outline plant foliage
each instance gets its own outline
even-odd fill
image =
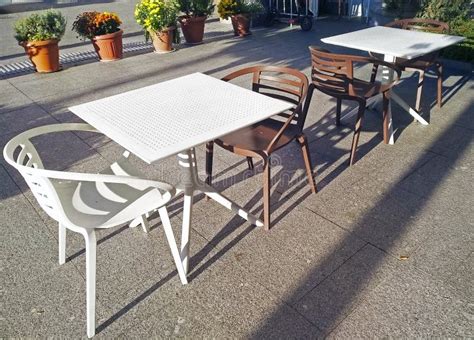
[[[186,17],[197,17],[208,16],[212,14],[216,5],[213,4],[213,0],[179,0],[180,10],[184,13]]]
[[[74,31],[81,37],[85,39],[87,38],[91,39],[96,36],[107,34],[114,33],[120,30],[121,21],[119,17],[114,13],[107,12],[87,11],[89,12],[84,12],[77,16],[75,21],[73,22],[72,29]]]
[[[218,12],[220,17],[227,20],[230,16],[240,14],[253,14],[260,13],[264,11],[263,5],[259,2],[255,0],[221,0],[217,6]]]
[[[27,17],[16,21],[14,25],[15,37],[18,42],[40,41],[54,39],[60,40],[63,35],[64,35],[66,26],[66,20],[59,10],[48,10],[40,13],[34,13]]]
[[[446,58],[469,62],[474,63],[474,20],[459,20],[452,23],[451,28],[451,34],[453,34],[466,37],[466,40],[459,44],[454,45],[447,48],[442,51],[442,56]]]
[[[135,6],[135,18],[138,24],[142,26],[145,32],[146,41],[148,40],[150,35],[150,31],[159,32],[169,27],[176,26],[177,19],[180,9],[180,5],[177,0],[142,0]]]
[[[446,22],[450,25],[450,34],[458,35],[466,37],[465,41],[459,44],[447,48],[442,51],[442,56],[448,58],[474,63],[474,21],[469,17],[470,4],[470,0],[424,0],[422,3],[421,9],[416,16],[423,18],[433,19]]]
[[[418,13],[417,16],[422,18],[433,19],[449,23],[450,25],[453,21],[464,20],[469,20],[469,14],[470,0],[424,0],[421,5],[421,9]]]

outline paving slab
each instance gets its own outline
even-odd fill
[[[396,260],[391,258],[384,252],[371,245],[366,245],[345,262],[329,277],[324,280],[312,290],[300,298],[296,304],[297,310],[326,334],[336,327],[340,322],[346,318],[365,296],[375,287],[379,284],[387,272],[394,269],[397,265]]]
[[[394,104],[395,146],[382,144],[380,107],[366,113],[357,164],[347,167],[354,119],[345,120],[340,128],[335,126],[335,100],[316,91],[313,96],[305,127],[320,193],[312,194],[306,182],[306,172],[296,143],[276,152],[272,172],[272,229],[268,232],[253,226],[202,195],[196,197],[192,228],[190,284],[181,286],[158,217],[152,214],[150,234],[123,226],[99,232],[97,337],[218,338],[276,338],[365,337],[472,337],[472,286],[472,167],[473,163],[471,74],[454,70],[447,64],[445,68],[445,104],[440,110],[434,105],[436,81],[430,74],[423,100],[423,115],[432,123],[424,128]],[[67,107],[195,72],[203,72],[218,78],[241,67],[257,64],[288,65],[310,75],[309,45],[320,44],[319,38],[367,27],[362,22],[329,20],[318,20],[310,34],[284,25],[255,30],[250,38],[234,39],[213,20],[208,26],[212,33],[202,46],[182,46],[173,54],[138,53],[113,63],[86,62],[68,66],[62,71],[51,75],[23,74],[0,80],[0,90],[7,95],[0,105],[0,148],[18,132],[48,122],[80,122]],[[5,277],[1,289],[7,307],[0,318],[1,336],[76,337],[85,336],[84,242],[80,235],[68,232],[67,264],[57,266],[57,223],[42,212],[20,175],[2,160],[0,166],[0,206],[2,231],[9,236],[2,239],[2,271]],[[123,148],[103,136],[87,133],[67,133],[43,137],[36,142],[49,168],[96,172],[121,156]],[[253,213],[261,215],[261,162],[255,160],[256,171],[248,171],[245,159],[215,147],[214,186]],[[130,161],[148,177],[176,183],[178,166],[173,156],[152,167],[132,156]],[[132,3],[89,4],[83,8],[113,8],[126,17],[127,41],[143,39],[141,31],[133,29]],[[415,101],[416,76],[406,72],[397,90],[410,104]],[[176,238],[180,239],[182,196],[176,197],[169,207]],[[91,49],[69,33],[62,43],[67,52]],[[205,145],[196,147],[200,177],[204,178]],[[24,57],[15,45],[7,60]],[[362,52],[329,46],[333,51],[366,55]],[[357,75],[368,77],[368,67],[356,67]],[[343,111],[348,111],[354,103],[343,102]],[[248,87],[250,83],[241,81],[237,85]],[[78,9],[71,6],[68,16]]]
[[[66,337],[76,337],[80,334],[85,334],[86,329],[85,282],[76,270],[70,266],[65,266],[53,271],[44,271],[32,279],[18,282],[13,286],[3,287],[2,292],[2,298],[7,308],[2,308],[2,316],[7,320],[11,331],[10,335],[16,337],[23,337],[40,336],[60,334]],[[36,263],[29,261],[36,266],[41,266],[39,254],[36,250]],[[33,249],[29,249],[30,254],[34,254]],[[31,266],[24,266],[31,271]]]
[[[329,338],[341,338],[354,337],[358,338],[377,337],[459,337],[467,338],[473,336],[472,321],[473,315],[472,302],[468,299],[462,297],[443,285],[420,272],[408,269],[403,271],[397,270],[384,278],[381,283],[371,290],[349,316],[342,321],[334,331],[330,334]]]
[[[2,102],[0,106],[0,114],[13,110],[18,110],[25,106],[32,104],[32,100],[22,93],[16,88],[7,81],[0,81],[0,91],[2,94]]]
[[[48,233],[44,224],[28,201],[21,193],[3,167],[0,167],[0,173],[2,180],[0,184],[2,194],[7,196],[0,201],[1,224],[3,233],[9,236],[2,238],[1,245],[2,251],[1,255],[2,261],[2,285],[3,289],[13,289],[16,284],[33,281],[39,276],[46,272],[57,270],[57,244],[53,238]],[[21,210],[21,214],[17,213]]]
[[[14,110],[1,114],[0,115],[0,135],[10,135],[13,133],[17,134],[23,131],[39,126],[57,123],[58,122],[46,112],[42,108],[36,104],[30,104],[18,110]]]

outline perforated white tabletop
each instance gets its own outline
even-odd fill
[[[464,40],[464,37],[407,30],[381,26],[377,26],[348,33],[320,39],[325,43],[366,51],[389,55],[395,57],[411,59],[430,53],[460,42]]]
[[[200,73],[196,73],[117,95],[68,108],[79,117],[146,162],[151,163],[227,134],[290,109],[294,105],[240,87]]]

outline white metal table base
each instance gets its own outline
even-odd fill
[[[199,179],[198,175],[195,152],[194,148],[178,154],[178,160],[181,170],[180,175],[181,175],[179,184],[177,186],[178,190],[184,192],[182,231],[181,248],[181,258],[185,273],[188,274],[189,264],[190,234],[190,229],[192,217],[192,211],[194,192],[199,191],[256,226],[263,226],[264,223],[238,205],[221,194],[216,190]]]
[[[389,140],[389,144],[394,144],[394,135],[392,117],[391,101],[393,100],[412,116],[412,117],[423,125],[428,125],[429,123],[414,109],[405,101],[392,89],[390,94],[390,98],[388,110],[389,128],[389,132],[390,136]],[[383,80],[390,82],[392,81],[394,76],[394,72],[391,68],[383,67],[382,76],[383,74]],[[381,95],[367,99],[367,107],[374,107],[382,99]],[[357,114],[358,108],[354,108],[342,117],[341,119],[348,119]],[[384,55],[384,61],[392,63],[394,62],[396,58],[390,55]]]

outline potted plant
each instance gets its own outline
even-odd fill
[[[173,51],[172,44],[174,42],[179,43],[179,32],[177,32],[176,24],[180,6],[177,0],[142,0],[135,6],[135,18],[138,24],[142,26],[145,32],[145,37],[147,41],[151,37],[156,53],[168,53]]]
[[[178,18],[187,44],[198,44],[202,42],[203,38],[205,21],[209,15],[213,12],[215,6],[212,0],[180,0],[180,9],[185,14]]]
[[[84,12],[78,15],[71,29],[84,39],[90,39],[98,56],[100,61],[108,62],[109,61],[114,61],[122,58],[123,52],[122,38],[123,32],[120,28],[121,20],[115,13],[91,11],[87,12]]]
[[[252,15],[263,12],[264,8],[262,4],[256,0],[221,0],[218,5],[218,12],[220,17],[227,20],[230,16],[234,31],[234,35],[242,37],[251,34],[250,30],[250,26]]]
[[[54,72],[60,70],[59,57],[59,51],[58,42],[64,34],[66,25],[66,20],[60,11],[49,10],[41,13],[34,13],[27,17],[19,20],[14,25],[15,37],[20,45],[24,48],[26,53],[34,66],[37,72]]]

